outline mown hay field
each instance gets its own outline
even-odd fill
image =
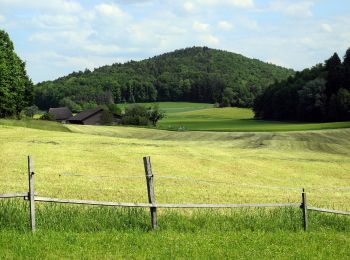
[[[0,172],[1,176],[0,193],[27,191],[26,156],[32,154],[35,164],[36,191],[39,195],[52,197],[102,200],[106,201],[147,202],[142,156],[151,156],[155,179],[156,200],[160,203],[248,203],[301,202],[301,188],[305,187],[309,197],[309,203],[316,206],[350,210],[350,190],[350,129],[297,132],[263,133],[180,132],[138,128],[108,126],[85,126],[67,125],[70,132],[50,131],[3,125],[0,128]]]

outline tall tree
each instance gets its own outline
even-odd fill
[[[348,48],[344,57],[343,64],[343,74],[342,78],[343,82],[343,88],[348,89],[346,90],[350,91],[350,48]]]
[[[341,88],[342,80],[341,81],[342,76],[341,69],[341,61],[337,53],[334,53],[332,57],[326,61],[326,69],[328,73],[327,76],[326,80],[327,80],[325,92],[329,100],[333,94],[337,93],[340,88]]]
[[[28,77],[25,68],[25,64],[17,55],[14,50],[14,46],[7,32],[0,30],[0,117],[19,116],[20,112],[26,107],[31,105],[33,102],[33,85],[31,81]]]

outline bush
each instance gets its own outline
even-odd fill
[[[134,105],[132,105],[125,108],[125,113],[122,120],[122,124],[129,125],[148,125],[151,123],[150,122],[148,118],[148,112],[146,107],[142,105],[136,104]]]
[[[110,111],[106,110],[105,109],[102,113],[101,119],[100,122],[102,125],[108,125],[112,123],[113,121],[113,115]]]
[[[158,104],[156,104],[152,107],[150,107],[148,113],[149,119],[153,126],[156,126],[157,122],[163,118],[165,117],[165,115],[164,111],[161,111]]]
[[[28,117],[33,118],[35,114],[37,114],[39,110],[37,106],[35,105],[32,106],[24,108],[21,112],[21,116],[24,116]]]
[[[47,113],[43,114],[40,118],[41,120],[54,121],[53,115],[49,113]]]
[[[109,111],[113,114],[120,115],[122,114],[122,110],[121,109],[118,105],[113,103],[114,104],[109,104],[107,107]]]
[[[145,106],[138,104],[134,104],[136,105],[132,105],[125,108],[125,113],[122,120],[122,124],[129,125],[151,125],[156,126],[157,122],[161,119],[164,118],[165,114],[164,112],[160,110],[158,105],[154,105],[153,107],[146,108]]]

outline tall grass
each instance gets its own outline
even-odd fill
[[[263,208],[217,210],[213,209],[188,210],[168,209],[159,210],[159,230],[166,231],[184,232],[213,231],[227,232],[234,231],[262,231],[266,232],[287,231],[293,232],[302,230],[302,218],[301,209],[288,207],[284,208],[263,209]],[[148,209],[101,207],[97,206],[66,205],[58,204],[38,204],[36,208],[36,217],[38,230],[46,231],[75,232],[126,231],[138,231],[145,232],[150,230],[150,219]],[[29,230],[29,218],[28,203],[12,199],[0,201],[0,229],[12,230],[24,232]],[[313,212],[309,212],[310,228],[311,231],[329,230],[345,232],[350,232],[350,218],[345,216],[331,215]]]

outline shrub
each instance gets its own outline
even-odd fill
[[[125,108],[125,113],[122,120],[122,124],[129,125],[148,125],[153,124],[151,125],[156,126],[157,123],[160,119],[164,118],[165,114],[164,112],[160,110],[158,105],[154,105],[153,107],[146,108],[145,106],[138,104],[134,104],[136,105],[132,105]]]
[[[136,104],[134,105],[132,105],[125,108],[125,113],[122,120],[122,123],[128,125],[149,125],[150,123],[149,119],[148,118],[148,112],[146,107],[142,105]]]
[[[24,116],[28,117],[33,118],[35,114],[37,114],[39,110],[37,106],[35,105],[32,106],[24,108],[21,112],[21,116]]]
[[[41,120],[54,121],[53,115],[49,113],[44,113],[40,118]]]
[[[102,125],[107,125],[112,123],[113,121],[113,115],[110,111],[106,110],[105,109],[102,113],[101,119],[100,122]]]

